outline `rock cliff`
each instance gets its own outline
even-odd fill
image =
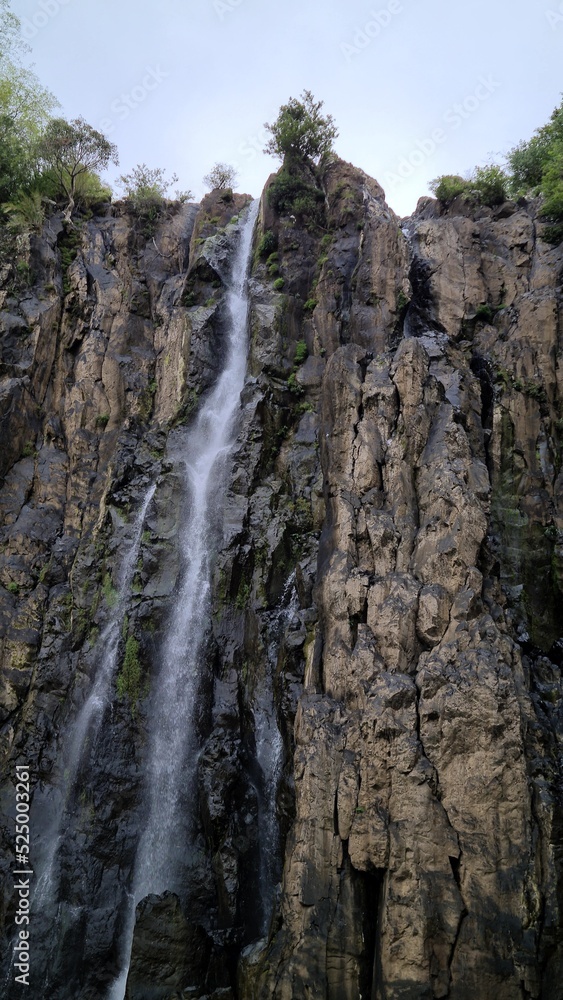
[[[320,207],[314,223],[305,215],[276,213],[263,194],[251,270],[248,369],[213,579],[213,611],[201,664],[196,722],[198,750],[197,786],[186,800],[194,837],[181,884],[138,905],[126,995],[128,999],[351,1000],[555,1000],[563,996],[562,596],[563,564],[562,250],[545,244],[535,202],[506,203],[496,209],[422,199],[413,217],[400,221],[387,206],[380,186],[361,171],[334,158],[318,177]],[[58,836],[56,894],[33,919],[32,964],[36,996],[65,1000],[104,998],[120,968],[120,945],[143,810],[150,689],[182,569],[177,540],[185,502],[176,456],[224,358],[225,274],[248,197],[215,192],[199,206],[171,205],[154,230],[119,205],[69,232],[55,216],[2,270],[0,615],[3,627],[0,708],[2,771],[3,980],[9,983],[17,897],[13,891],[16,764],[28,764],[33,794],[31,864],[47,867]],[[69,738],[98,674],[104,634],[117,603],[123,553],[131,550],[136,515],[148,501],[116,647],[118,670],[75,774]],[[263,745],[279,738],[275,768],[269,774]]]

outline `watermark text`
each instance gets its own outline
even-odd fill
[[[17,908],[15,914],[15,924],[18,929],[16,941],[14,945],[14,958],[13,965],[16,983],[29,986],[30,958],[30,948],[29,937],[31,882],[33,872],[30,866],[30,826],[29,822],[30,796],[29,769],[27,765],[16,765],[16,815],[15,838],[15,857],[16,867],[12,874],[14,879],[13,887],[17,894]]]

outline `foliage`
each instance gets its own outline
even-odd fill
[[[430,182],[429,187],[436,198],[446,205],[452,202],[455,197],[466,192],[467,188],[467,183],[463,178],[458,175],[443,175]]]
[[[20,34],[21,26],[19,18],[10,11],[8,0],[0,0],[0,65],[4,63],[8,58],[12,60],[18,58],[19,53],[24,51],[29,48],[23,41]]]
[[[563,101],[553,111],[548,122],[537,130],[529,141],[518,144],[508,155],[508,162],[512,170],[511,185],[512,192],[516,195],[530,193],[534,195],[541,194],[544,198],[541,215],[549,224],[544,231],[543,235],[549,242],[558,243],[563,239]]]
[[[271,207],[279,214],[293,214],[300,219],[309,219],[313,221],[321,221],[325,197],[323,191],[310,184],[295,174],[282,169],[269,187],[268,192],[268,201]]]
[[[232,188],[235,184],[238,177],[237,172],[233,166],[221,162],[217,162],[209,173],[203,177],[203,182],[210,190],[225,189]]]
[[[132,203],[132,207],[137,211],[141,212],[151,205],[160,204],[166,199],[169,187],[178,181],[177,175],[173,173],[169,180],[165,178],[166,169],[162,168],[149,168],[143,163],[135,166],[130,173],[119,177],[119,183],[125,190],[125,197]],[[177,200],[186,201],[192,197],[192,193],[188,191],[176,191]]]
[[[68,226],[67,225],[59,237],[58,244],[61,257],[61,263],[63,282],[63,294],[68,294],[71,290],[68,274],[69,267],[76,257],[81,244],[82,234],[79,228]]]
[[[509,178],[499,165],[491,164],[483,167],[476,167],[469,179],[465,180],[458,175],[443,175],[433,180],[429,186],[431,191],[444,205],[448,205],[457,197],[463,195],[474,198],[480,203],[493,207],[504,202],[508,195]]]
[[[287,104],[281,106],[277,119],[273,124],[265,123],[264,128],[272,134],[265,148],[265,152],[283,159],[317,162],[321,157],[332,150],[334,141],[338,134],[332,115],[322,116],[321,111],[324,101],[315,101],[311,92],[306,90],[301,94],[301,101],[291,97]]]
[[[35,184],[37,169],[37,144],[53,110],[58,103],[51,93],[42,86],[35,75],[30,71],[5,60],[0,67],[0,202],[12,201],[20,190],[27,191]]]
[[[492,207],[501,204],[506,201],[507,195],[508,178],[502,168],[495,164],[491,164],[483,167],[477,167],[474,172],[470,182],[471,190],[477,192],[479,199],[482,203]]]
[[[479,305],[476,309],[475,315],[475,319],[481,321],[488,323],[491,323],[494,318],[494,312],[490,305],[484,303]]]
[[[278,242],[276,234],[271,230],[266,230],[258,243],[255,253],[256,259],[264,259],[269,258],[271,254],[277,250]]]
[[[118,598],[118,592],[113,586],[110,574],[106,573],[103,580],[102,591],[107,606],[111,608],[116,605]]]
[[[308,351],[306,343],[303,339],[297,342],[295,351],[294,360],[294,364],[298,365],[302,364],[308,355]]]
[[[134,715],[136,705],[141,695],[141,667],[139,657],[139,641],[133,636],[129,636],[126,641],[124,657],[121,668],[117,678],[117,691],[119,698],[129,697],[132,707],[132,711]]]
[[[281,291],[283,288],[285,283],[283,278],[279,277],[274,280],[273,284],[273,288],[277,291]]]
[[[304,391],[303,387],[299,384],[297,380],[295,370],[289,376],[286,384],[289,391],[293,394],[298,396],[303,395]]]
[[[39,157],[45,168],[50,169],[57,181],[59,192],[67,201],[65,216],[68,221],[74,208],[78,179],[81,175],[104,168],[111,162],[118,163],[117,148],[105,136],[80,117],[69,122],[61,118],[54,118],[50,120],[38,144]]]
[[[563,148],[563,100],[560,105],[554,109],[548,122],[537,130],[532,138],[528,141],[519,143],[508,155],[508,161],[512,174],[512,189],[514,194],[524,194],[531,190],[536,192],[542,190],[544,177],[549,168],[552,158],[556,158],[560,155]]]
[[[40,192],[32,191],[28,194],[21,192],[16,195],[12,201],[4,204],[3,209],[8,217],[8,227],[11,231],[20,233],[40,230],[44,219],[44,209]]]

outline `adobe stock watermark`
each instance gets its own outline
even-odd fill
[[[229,14],[233,13],[245,0],[214,0],[213,6],[221,22]]]
[[[346,60],[348,62],[365,50],[381,33],[386,28],[390,25],[395,15],[402,13],[404,9],[400,0],[390,0],[384,8],[370,11],[369,17],[364,25],[355,29],[351,42],[340,42],[340,49]]]
[[[22,37],[27,41],[32,40],[48,24],[49,20],[56,16],[62,8],[69,4],[72,0],[39,0],[38,7],[30,17],[20,17]]]
[[[443,125],[432,130],[431,134],[416,141],[415,146],[408,155],[401,157],[394,172],[388,171],[385,175],[385,184],[394,190],[413,175],[436,151],[438,147],[447,141],[448,134],[460,128],[502,85],[490,74],[488,77],[481,76],[473,92],[464,99],[461,103],[457,102],[448,109],[442,117]]]
[[[158,64],[156,67],[145,67],[145,73],[141,81],[126,93],[122,93],[110,103],[109,111],[116,117],[105,117],[99,122],[98,129],[106,135],[110,135],[115,130],[116,124],[115,120],[124,121],[171,75],[167,72],[163,71]]]
[[[559,3],[558,10],[548,9],[545,12],[546,17],[549,25],[553,28],[563,25],[563,0]]]

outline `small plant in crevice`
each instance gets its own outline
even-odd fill
[[[116,605],[118,598],[118,592],[113,586],[112,580],[110,574],[106,572],[103,579],[102,586],[102,593],[105,601],[108,607],[112,608]]]
[[[58,238],[58,245],[61,261],[63,284],[63,295],[68,295],[72,289],[68,275],[70,266],[76,258],[82,241],[82,227],[75,225],[69,227],[67,224]]]
[[[308,355],[308,351],[306,343],[303,339],[297,342],[294,357],[294,365],[299,365],[304,362]]]
[[[399,289],[396,302],[396,307],[398,312],[402,312],[406,309],[410,302],[410,300],[406,294],[404,293],[403,289]]]
[[[179,407],[176,418],[176,423],[182,425],[187,423],[197,407],[199,400],[199,394],[196,389],[192,387],[187,391],[182,405]]]
[[[244,610],[249,602],[251,591],[250,583],[241,580],[235,600],[235,607],[239,610]]]
[[[278,250],[278,239],[275,233],[271,230],[266,230],[259,241],[255,251],[255,261],[265,260]]]
[[[134,718],[138,702],[141,696],[141,666],[139,658],[139,641],[133,636],[128,636],[125,646],[125,652],[120,671],[118,675],[116,684],[118,697],[122,699],[127,697],[131,704],[131,713]]]
[[[285,282],[283,278],[279,277],[274,280],[273,285],[274,290],[279,291],[283,289]]]
[[[490,305],[486,303],[482,303],[476,308],[475,315],[475,320],[483,322],[490,323],[493,321],[495,313],[493,309]]]
[[[297,382],[295,370],[289,376],[286,384],[289,391],[294,395],[300,396],[304,394],[304,390],[302,386]]]

